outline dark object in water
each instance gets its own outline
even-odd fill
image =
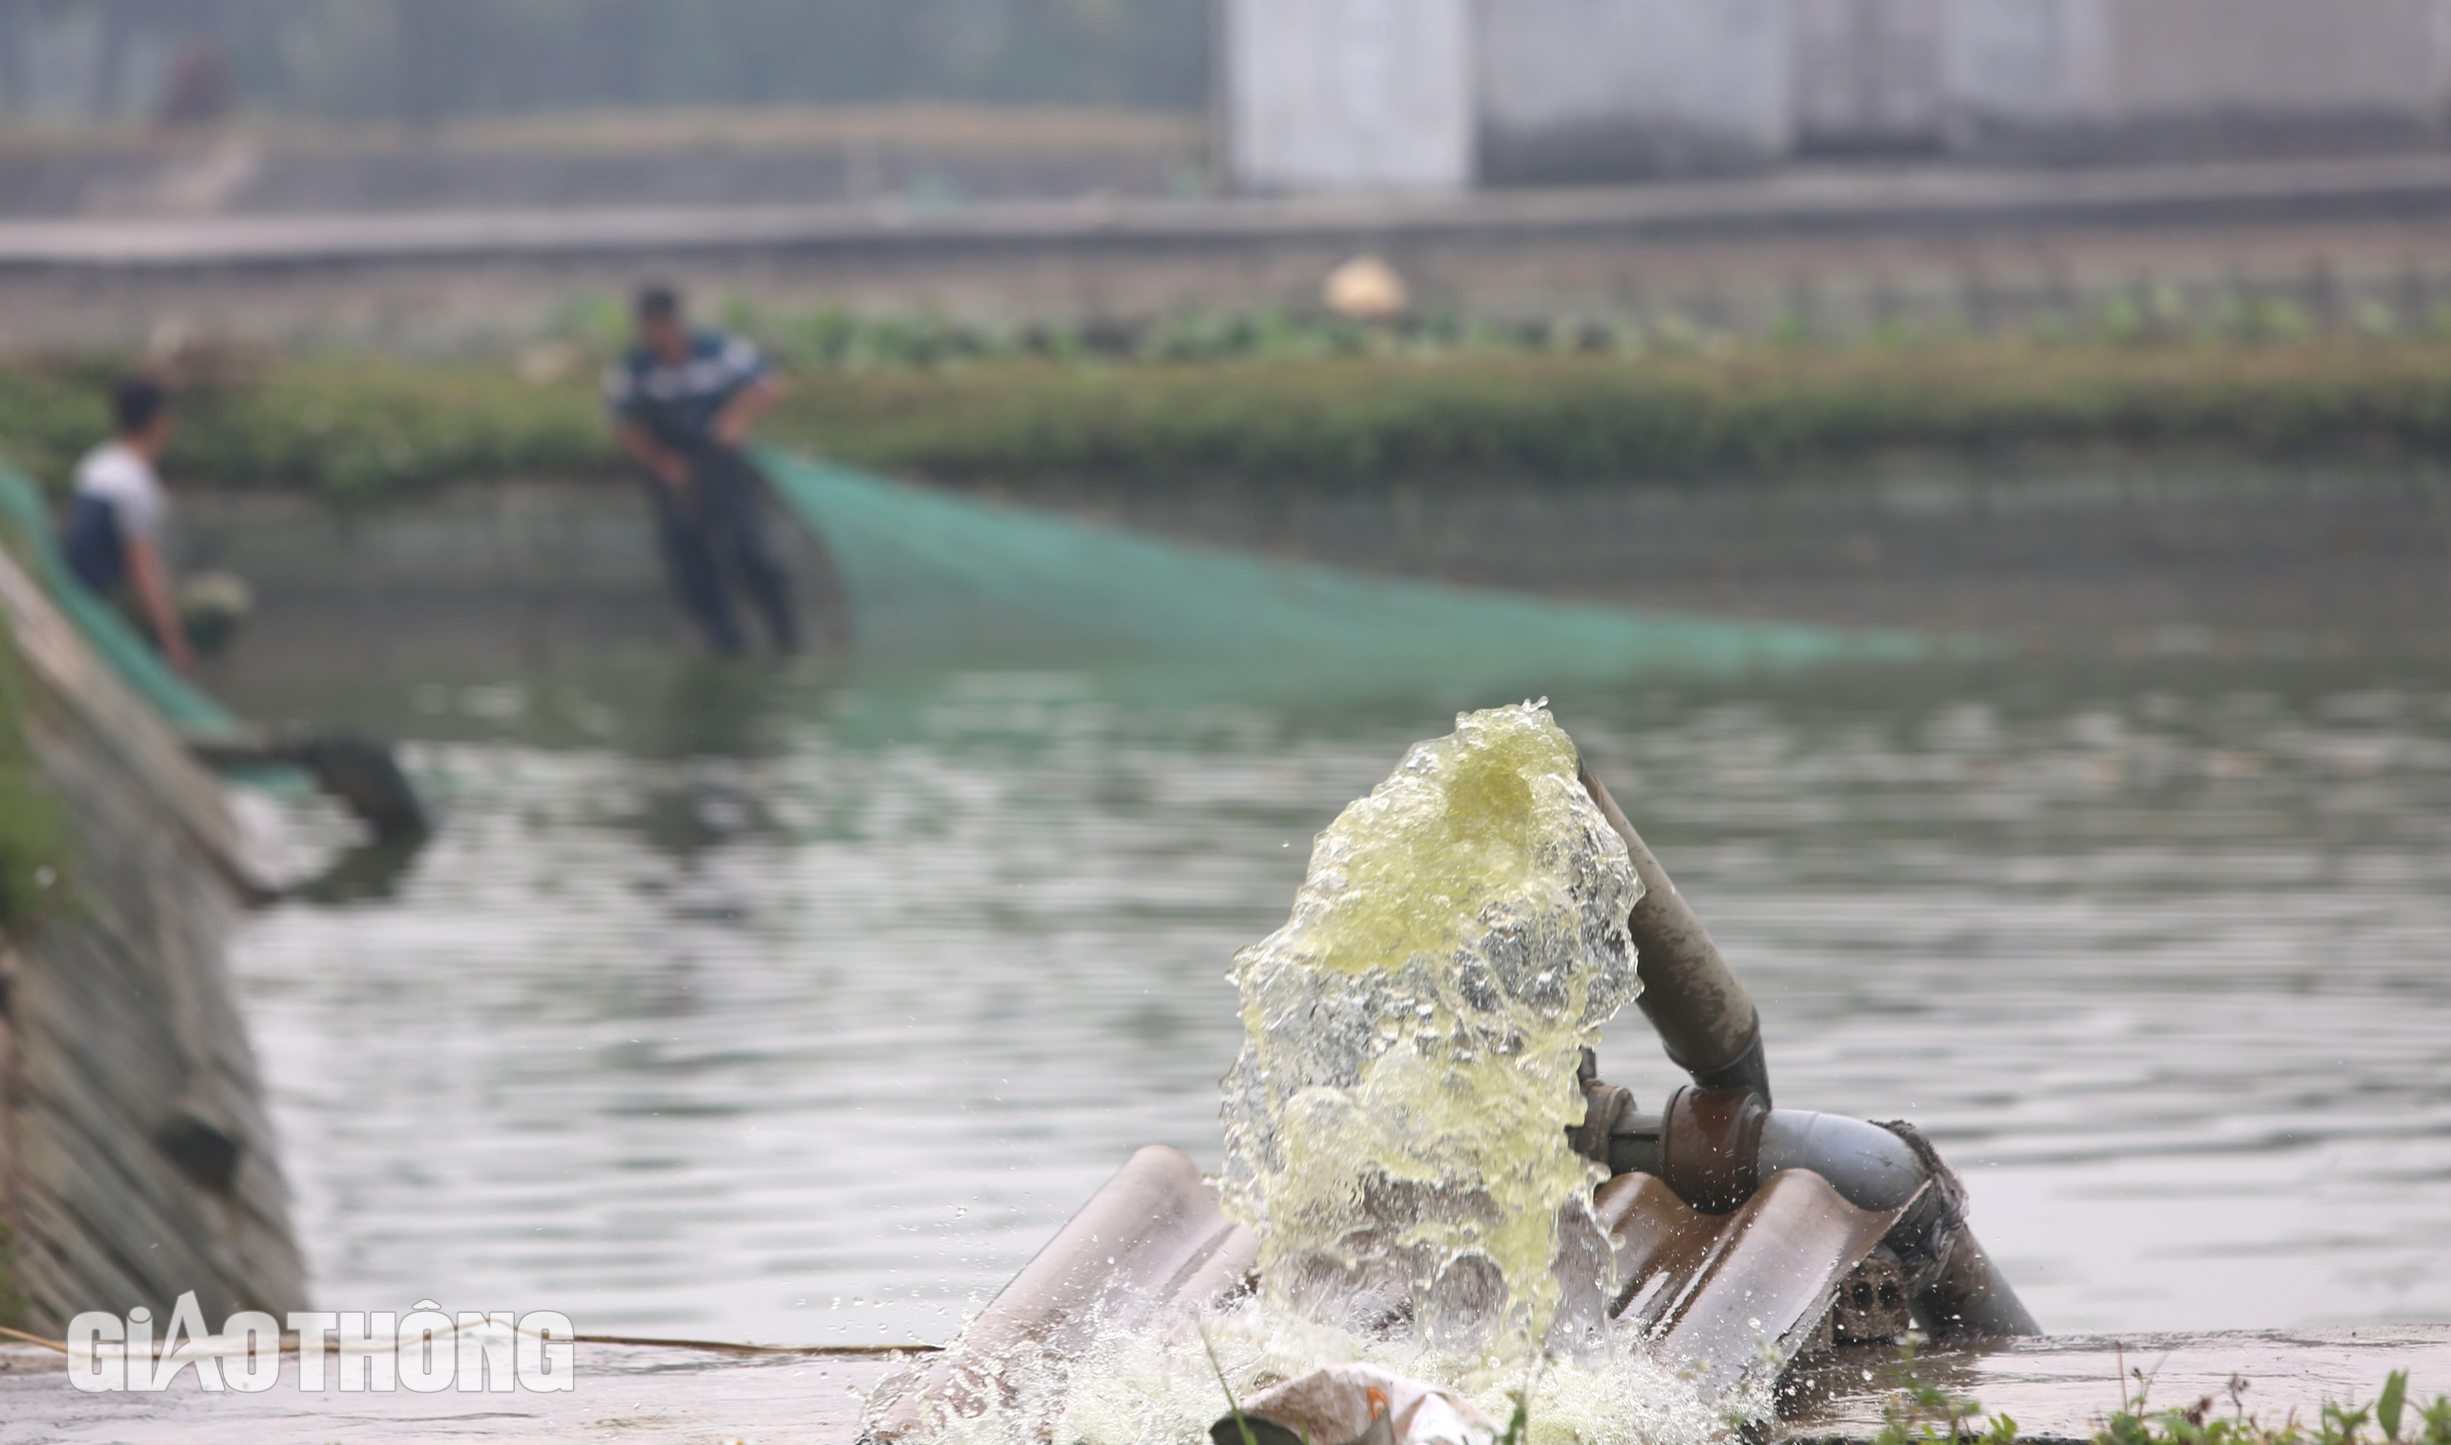
[[[288,887],[285,896],[326,906],[392,899],[421,854],[428,839],[423,834],[397,839],[371,838],[333,858],[319,875]]]
[[[200,759],[217,768],[296,766],[312,775],[319,789],[339,801],[371,829],[379,841],[394,842],[423,839],[431,834],[431,822],[422,802],[388,746],[363,738],[338,734],[197,741],[192,748]]]
[[[312,773],[321,789],[339,800],[385,841],[422,837],[431,833],[431,824],[421,801],[388,746],[352,736],[330,735],[305,740],[292,748],[289,755]]]

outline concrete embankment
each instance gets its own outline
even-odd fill
[[[161,1320],[188,1290],[214,1325],[236,1310],[302,1308],[306,1276],[258,1074],[224,958],[224,939],[244,898],[261,890],[217,782],[192,763],[179,740],[88,649],[11,556],[0,552],[0,615],[15,663],[14,709],[0,708],[0,726],[20,731],[33,774],[27,795],[55,820],[56,857],[11,862],[41,868],[30,903],[0,921],[0,1201],[13,1243],[0,1274],[23,1325],[54,1336],[79,1311],[151,1308]]]

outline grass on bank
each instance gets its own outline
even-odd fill
[[[1442,476],[1636,482],[1768,472],[1905,447],[1976,451],[2041,443],[2209,446],[2262,455],[2311,454],[2344,446],[2451,447],[2451,339],[2326,337],[2287,342],[2155,345],[2026,339],[1821,348],[1759,344],[1639,354],[1507,350],[1130,361],[1031,354],[920,365],[800,365],[766,435],[874,468],[950,479],[1060,477],[1159,488],[1199,478],[1316,487]],[[263,358],[191,367],[182,434],[168,469],[185,486],[295,490],[346,500],[521,476],[613,477],[623,471],[596,398],[593,356],[568,348],[536,358],[415,363],[369,355]],[[108,383],[126,363],[85,357],[0,364],[0,448],[54,487],[103,430]]]
[[[2123,1400],[2092,1434],[2093,1445],[2451,1445],[2451,1396],[2438,1396],[2430,1406],[2410,1401],[2406,1371],[2390,1372],[2378,1398],[2366,1406],[2325,1403],[2315,1421],[2300,1421],[2294,1412],[2281,1422],[2264,1421],[2247,1407],[2248,1382],[2233,1375],[2227,1390],[2227,1407],[2209,1395],[2186,1407],[2153,1409],[2149,1400],[2153,1380],[2145,1370],[2135,1368],[2121,1384]],[[1899,1389],[1884,1404],[1884,1423],[1872,1445],[2016,1445],[2022,1437],[2018,1422],[2005,1414],[1984,1415],[1978,1401],[1954,1395],[1920,1376],[1912,1342],[1902,1348]]]

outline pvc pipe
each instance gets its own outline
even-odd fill
[[[1880,1213],[1905,1205],[1925,1182],[1925,1171],[1910,1145],[1893,1133],[1863,1120],[1803,1110],[1773,1109],[1765,1122],[1759,1152],[1759,1171],[1764,1178],[1782,1169],[1803,1168],[1823,1176],[1853,1206]]]

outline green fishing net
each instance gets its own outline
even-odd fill
[[[1925,654],[1929,644],[1910,634],[1732,620],[1554,603],[1530,596],[1375,578],[1171,542],[956,496],[770,450],[759,457],[777,495],[827,544],[847,603],[855,648],[865,664],[1160,667],[1186,678],[1340,688],[1433,681],[1460,686],[1550,688],[1664,673],[1710,673]]]
[[[1431,684],[1452,689],[1542,691],[1667,674],[1704,674],[1927,655],[1934,644],[1914,634],[1747,621],[1564,604],[1523,595],[1376,578],[1172,542],[909,485],[847,467],[768,450],[759,459],[782,504],[825,542],[838,577],[863,674],[924,674],[952,668],[1079,668],[1132,676],[1172,695],[1345,695]],[[41,490],[23,474],[0,465],[0,521],[87,642],[171,723],[194,735],[227,735],[240,725],[226,709],[171,670],[115,608],[77,583],[58,556]]]

